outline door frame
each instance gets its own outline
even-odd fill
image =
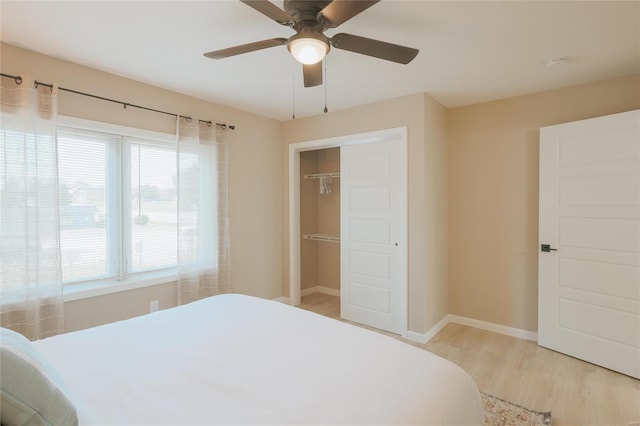
[[[404,182],[408,182],[407,151],[407,127],[397,127],[382,130],[293,143],[289,145],[288,165],[289,175],[289,289],[289,304],[296,306],[300,304],[301,295],[300,240],[300,156],[301,152],[359,144],[372,143],[396,139],[403,145],[403,159],[405,174]],[[405,258],[404,263],[403,280],[405,284],[403,293],[404,303],[402,303],[403,310],[400,314],[405,324],[403,328],[405,336],[408,325],[408,267],[407,260],[408,238],[403,238],[401,250]],[[408,195],[403,207],[405,223],[408,229]],[[407,235],[409,230],[405,229]]]

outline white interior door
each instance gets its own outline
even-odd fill
[[[625,113],[543,128],[540,135],[540,196],[539,243],[551,246],[539,252],[539,324],[538,337],[540,345],[640,379],[640,110]]]
[[[395,139],[389,141],[343,146],[341,150],[341,316],[345,319],[403,335],[407,332],[407,176],[406,141]]]

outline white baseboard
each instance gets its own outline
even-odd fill
[[[481,329],[518,338],[524,339],[536,342],[538,341],[538,334],[535,332],[493,323],[475,319],[449,314],[447,316],[448,322],[450,322],[472,327]]]
[[[448,316],[445,316],[429,330],[425,333],[421,333],[412,331],[407,331],[407,338],[412,341],[423,344],[427,343],[430,340],[441,330],[449,323]]]
[[[509,336],[537,342],[539,335],[535,332],[480,320],[451,314],[448,314],[432,327],[431,329],[424,333],[415,332],[410,330],[407,331],[407,339],[418,343],[425,344],[430,340],[449,323],[453,323],[476,328]],[[321,286],[315,286],[301,291],[301,296],[305,296],[317,292],[327,294],[334,296],[340,296],[339,290]],[[288,304],[290,304],[290,299],[283,296],[272,300]]]
[[[411,331],[407,331],[407,338],[412,341],[423,344],[429,341],[449,323],[453,323],[481,329],[488,331],[537,342],[537,333],[525,330],[484,321],[460,316],[456,315],[448,314],[430,329],[426,333],[422,333]]]
[[[330,288],[322,286],[314,286],[300,291],[301,297],[303,297],[313,293],[322,293],[327,294],[333,296],[340,296],[340,290]],[[282,296],[271,300],[281,302],[286,304],[290,304],[290,298]]]
[[[429,330],[424,334],[425,338],[425,343],[429,341],[440,331],[448,324],[448,317],[444,317]]]
[[[317,286],[313,286],[315,287],[305,288],[307,289],[301,289],[300,294],[301,297],[303,297],[316,292]]]
[[[408,340],[422,344],[424,344],[428,341],[425,333],[420,333],[409,330],[407,332],[407,336],[406,336]]]
[[[340,296],[340,290],[330,288],[322,286],[316,286],[301,290],[301,297],[303,297],[313,293],[320,293],[327,294],[333,296]]]

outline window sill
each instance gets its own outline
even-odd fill
[[[127,279],[123,281],[113,280],[103,280],[82,284],[70,285],[64,288],[63,295],[64,302],[68,302],[78,300],[120,292],[173,282],[178,280],[176,269],[167,271],[143,273]]]

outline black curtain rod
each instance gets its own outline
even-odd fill
[[[57,89],[64,91],[97,99],[119,104],[121,104],[124,108],[131,107],[177,117],[180,115],[173,113],[151,108],[116,100],[92,94],[61,87]],[[3,73],[0,73],[0,76],[13,79],[17,85],[22,84],[23,80],[20,76],[16,76]],[[224,130],[228,129],[235,130],[235,126],[224,123],[215,123],[216,126],[220,127]],[[51,84],[43,83],[35,80],[34,85],[36,88],[41,85],[53,89],[53,85]],[[214,123],[211,121],[203,120],[199,120],[199,122],[208,124],[210,126]],[[188,120],[192,120],[192,118],[187,116],[180,116]]]

